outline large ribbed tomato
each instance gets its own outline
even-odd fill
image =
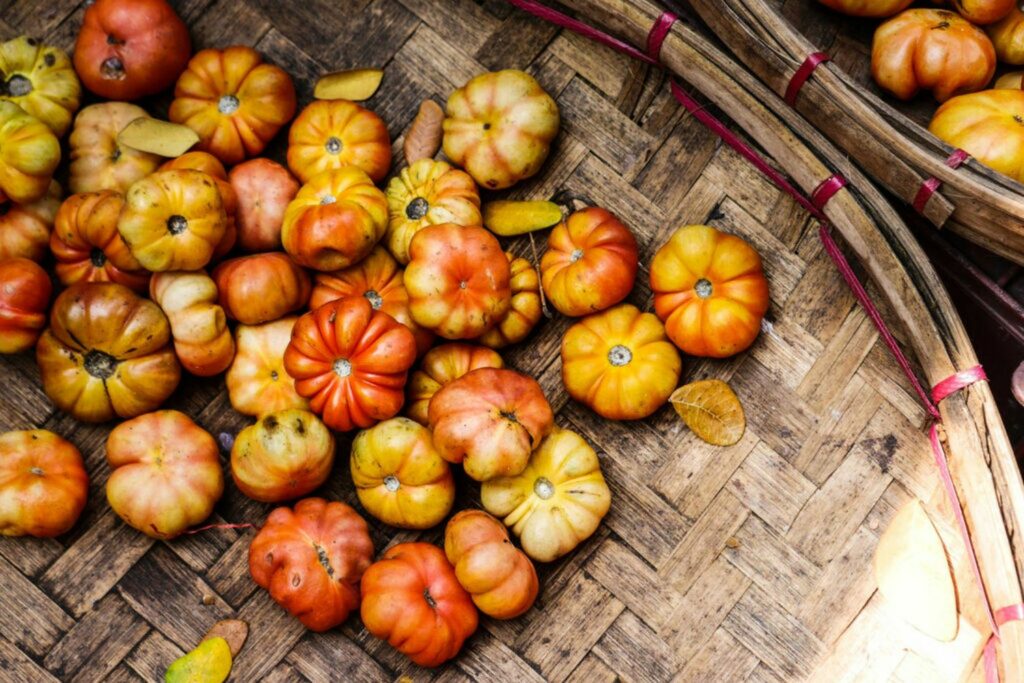
[[[281,237],[284,248],[299,265],[322,271],[330,271],[351,266],[367,256],[386,231],[387,221],[387,203],[384,195],[364,172],[352,165],[342,168],[325,172],[305,184],[287,207],[283,221]]]
[[[258,158],[247,161],[232,168],[229,175],[231,185],[237,195],[238,203],[237,221],[239,246],[246,251],[273,251],[281,248],[281,230],[286,208],[299,190],[299,184],[286,168],[269,159]]]
[[[229,252],[235,245],[238,235],[236,216],[238,209],[238,199],[222,162],[216,157],[209,153],[201,151],[192,151],[170,160],[161,165],[158,170],[185,170],[189,169],[203,172],[212,178],[220,194],[224,209],[226,218],[224,235],[217,244],[214,250],[213,259],[219,259]]]
[[[264,502],[279,502],[304,496],[323,484],[327,479],[334,461],[335,441],[331,433],[315,415],[305,410],[290,409],[265,414],[254,424],[244,429],[237,435],[231,450],[231,473],[237,487],[248,497]]]
[[[231,404],[235,410],[246,415],[258,417],[268,413],[292,408],[305,410],[309,408],[308,402],[296,392],[293,378],[286,371],[284,365],[284,353],[290,341],[293,328],[298,318],[293,316],[256,326],[238,325],[236,329],[237,347],[235,357],[226,375],[226,383]]]
[[[404,264],[409,262],[409,247],[415,234],[428,225],[451,223],[465,226],[482,224],[479,193],[471,177],[463,171],[452,168],[447,162],[424,158],[411,164],[390,180],[386,191],[389,210],[387,237],[388,248],[398,261]]]
[[[556,427],[533,454],[526,469],[517,476],[495,479],[484,483],[481,488],[481,502],[487,511],[500,518],[520,539],[524,552],[536,561],[549,562],[565,555],[594,533],[611,505],[611,493],[601,471],[599,460],[594,450],[577,433]]]
[[[259,154],[282,126],[293,117],[296,107],[296,94],[291,78],[282,68],[264,62],[257,51],[245,46],[233,46],[223,49],[204,49],[194,55],[177,81],[174,100],[168,112],[169,120],[191,127],[200,137],[199,148],[211,153],[226,164],[232,165]]]
[[[431,433],[427,428],[407,418],[398,417],[387,420],[359,433],[353,442],[350,463],[352,480],[361,503],[371,515],[389,525],[413,529],[426,529],[438,524],[451,510],[455,496],[455,481],[449,464],[440,455],[434,446]]]
[[[743,239],[703,225],[692,225],[679,228],[654,256],[650,269],[650,281],[654,296],[655,311],[665,324],[668,336],[681,350],[690,355],[723,358],[739,353],[751,345],[759,333],[761,321],[769,305],[768,285],[758,253]]]
[[[391,144],[386,125],[375,113],[347,100],[318,100],[305,107],[291,125],[288,143],[287,160],[290,170],[303,182],[307,182],[320,173],[352,166],[362,170],[375,182],[383,180],[389,170],[391,159]]]
[[[373,547],[365,521],[348,505],[319,498],[308,498],[298,502],[293,508],[279,507],[270,514],[249,547],[249,570],[255,582],[267,590],[275,601],[312,631],[325,631],[341,624],[360,603],[360,580],[372,560]]]
[[[226,231],[227,217],[221,195],[213,178],[207,174],[196,170],[163,170],[135,182],[127,192],[124,208],[118,220],[118,230],[131,252],[143,267],[153,271],[194,270],[204,267],[212,258]]]
[[[423,353],[428,349],[434,338],[433,333],[415,323],[409,311],[408,296],[404,283],[404,272],[386,249],[378,245],[368,256],[361,261],[344,269],[315,275],[316,284],[309,302],[310,308],[314,309],[331,301],[349,296],[360,296],[366,298],[374,309],[385,312],[412,330],[416,338],[418,352]]]
[[[309,299],[312,286],[309,275],[286,254],[281,252],[272,252],[235,258],[222,263],[211,273],[218,287],[220,304],[230,318],[248,325],[253,325],[278,319],[289,313],[305,307]]]
[[[534,379],[510,369],[480,368],[449,383],[439,390],[430,401],[428,413],[430,427],[434,435],[434,443],[442,457],[454,463],[462,463],[466,474],[477,481],[486,481],[501,476],[513,476],[523,471],[532,452],[553,427],[553,412],[539,384]]]
[[[955,95],[980,90],[986,87],[991,80],[996,68],[996,54],[992,43],[985,32],[951,11],[923,8],[908,10],[881,25],[875,33],[872,51],[872,74],[876,83],[883,89],[904,100],[912,99],[921,89],[930,90],[938,101],[943,102]]]
[[[50,325],[37,343],[36,354],[44,390],[56,406],[82,421],[101,422],[117,417],[130,418],[155,409],[175,390],[180,378],[180,367],[170,343],[171,336],[167,318],[154,302],[139,297],[126,287],[113,283],[79,283],[69,287],[58,296],[51,311]]]
[[[453,224],[441,224],[427,227],[419,232],[413,240],[410,251],[411,259],[405,271],[404,280],[409,297],[411,315],[417,323],[448,339],[468,339],[477,337],[491,329],[500,322],[511,306],[510,266],[496,238],[484,228],[476,226],[463,227]]]
[[[156,93],[170,86],[185,67],[192,49],[188,29],[166,0],[97,0],[86,8],[74,49],[74,67],[87,89],[102,97],[114,100],[131,100]]]
[[[375,311],[365,298],[351,297],[328,303],[301,317],[295,325],[284,358],[285,368],[295,380],[296,391],[310,400],[310,405],[332,429],[343,431],[368,427],[397,414],[403,403],[403,392],[408,370],[417,358],[415,340],[411,331],[386,313]]]
[[[25,204],[17,204],[9,201],[0,203],[0,259],[19,257],[41,262],[48,252],[50,235],[56,213],[61,203],[61,186],[55,181],[51,181],[48,191],[41,199]]]
[[[33,261],[19,257],[0,260],[0,354],[16,353],[30,349],[36,344],[46,324],[46,315],[52,289],[51,281],[43,268]]]
[[[88,490],[88,479],[79,450],[72,444],[54,433],[44,430],[26,430],[0,433],[0,535],[50,537],[65,533],[75,524],[85,506]]]
[[[69,140],[70,152],[70,170],[68,187],[72,193],[94,192],[104,190],[112,190],[124,194],[132,184],[153,172],[160,165],[161,157],[120,145],[117,140],[118,133],[130,122],[141,117],[150,118],[149,114],[139,106],[123,102],[105,102],[86,106],[77,114]]]
[[[168,319],[172,333],[176,355],[185,369],[198,376],[209,376],[218,374],[231,365],[235,354],[235,344],[223,309],[217,302],[218,297],[216,284],[204,271],[175,271],[154,274],[150,282],[150,298],[161,307]]]
[[[560,123],[558,106],[533,77],[522,71],[510,69],[478,75],[450,95],[447,102],[447,117],[443,123],[444,133],[443,146],[446,156],[463,168],[482,186],[491,189],[506,188],[537,173],[545,160]]]
[[[366,570],[361,583],[362,603],[360,614],[364,625],[371,634],[385,640],[419,666],[435,667],[454,657],[460,650],[464,641],[477,629],[479,616],[470,596],[459,583],[453,568],[440,548],[426,543],[402,543],[390,548],[381,559]]]
[[[175,410],[160,410],[121,423],[110,432],[106,444],[106,458],[112,471],[106,487],[107,498],[112,509],[130,526],[154,538],[167,539],[176,537],[190,527],[206,519],[223,493],[224,481],[217,444],[211,435],[182,413]]]
[[[650,415],[666,402],[678,383],[682,365],[678,351],[667,338],[663,324],[655,315],[643,312],[629,304],[622,304],[604,312],[584,318],[570,328],[563,337],[561,352],[563,382],[570,395],[606,418],[616,420],[640,419]]]
[[[551,304],[566,316],[581,316],[603,310],[623,300],[632,289],[638,265],[638,247],[632,232],[610,212],[600,207],[591,207],[572,213],[565,221],[554,228],[548,237],[548,248],[541,260],[542,285]]]
[[[66,285],[82,282],[116,282],[139,292],[146,292],[149,283],[150,275],[130,252],[117,230],[118,217],[124,205],[124,197],[117,192],[105,190],[100,192],[71,195],[63,202],[56,216],[50,246],[57,262],[55,270],[59,279]]]
[[[501,522],[482,510],[462,510],[450,519],[446,527],[444,545],[449,562],[453,565],[460,584],[471,594],[473,601],[481,612],[498,619],[511,619],[525,613],[533,604],[537,596],[539,584],[535,568],[529,558],[512,544],[505,526]]]
[[[15,202],[24,203],[36,201],[46,194],[57,166],[61,158],[61,151],[58,139],[46,124],[28,114],[13,102],[0,99],[0,199],[5,197]]]
[[[66,53],[59,48],[41,44],[33,38],[22,36],[0,44],[0,99],[10,100],[44,123],[59,137],[66,132],[80,103],[81,85]]]
[[[1024,121],[1024,91],[1017,89],[1001,89],[968,94],[954,98],[943,104],[935,114],[929,126],[931,132],[954,148],[962,149],[983,164],[1020,182],[1024,182],[1024,126],[1019,122]]]
[[[473,344],[453,342],[440,345],[432,349],[425,354],[418,369],[411,374],[407,386],[407,400],[405,414],[412,419],[424,425],[428,424],[428,407],[432,398],[442,387],[474,370],[481,368],[501,368],[505,365],[502,358],[495,350]]]

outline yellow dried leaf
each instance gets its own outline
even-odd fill
[[[669,398],[676,411],[691,430],[701,439],[710,444],[720,446],[730,446],[739,442],[744,433],[746,424],[743,408],[737,396],[725,382],[715,379],[694,382],[680,387]]]
[[[228,644],[230,651],[232,657],[236,657],[246,641],[249,629],[248,624],[244,621],[236,619],[225,619],[217,622],[209,629],[203,639],[204,642],[213,638],[219,637],[224,639]]]
[[[195,131],[186,126],[148,117],[140,117],[131,121],[118,133],[117,140],[119,144],[136,150],[170,158],[182,155],[200,140]]]
[[[330,73],[323,76],[317,81],[314,91],[314,98],[321,100],[342,100],[361,101],[369,99],[378,90],[384,74],[383,70],[377,69],[356,69]]]
[[[442,142],[444,113],[441,107],[434,100],[427,99],[422,102],[405,138],[403,149],[407,163],[411,164],[423,158],[432,158],[440,148]]]
[[[525,201],[499,200],[484,205],[483,218],[485,227],[498,235],[507,236],[519,235],[554,226],[562,220],[562,211],[560,206],[550,201]]]
[[[227,641],[221,637],[214,637],[201,643],[194,649],[173,662],[165,674],[165,683],[221,683],[226,680],[230,672],[232,664],[231,652]]]
[[[1020,71],[1016,71],[1007,73],[997,79],[994,89],[1007,89],[1018,90],[1024,88],[1024,72]]]

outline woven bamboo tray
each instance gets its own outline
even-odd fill
[[[330,0],[189,0],[176,3],[198,47],[251,44],[295,76],[303,104],[320,72],[374,64],[387,69],[383,87],[368,104],[387,121],[397,149],[421,99],[439,99],[481,70],[514,66],[532,72],[560,104],[564,127],[542,174],[511,194],[586,200],[614,210],[635,232],[641,247],[641,273],[630,301],[649,309],[646,263],[677,225],[704,221],[749,239],[763,254],[773,297],[763,333],[750,351],[727,361],[686,360],[685,380],[713,377],[729,380],[747,409],[748,433],[734,448],[713,448],[694,438],[668,406],[644,422],[605,422],[568,398],[561,384],[557,347],[570,321],[560,316],[542,323],[527,342],[503,353],[509,364],[538,378],[563,424],[595,444],[613,494],[612,509],[595,536],[558,563],[540,567],[542,594],[532,611],[512,622],[484,621],[456,660],[435,671],[420,670],[364,630],[356,616],[328,634],[309,633],[251,582],[245,561],[252,530],[213,530],[165,543],[149,539],[122,524],[105,502],[104,442],[111,425],[83,425],[51,408],[30,355],[0,358],[0,430],[41,426],[66,436],[82,450],[91,478],[90,502],[74,531],[56,540],[0,539],[0,681],[161,680],[165,666],[195,643],[215,620],[233,615],[250,622],[252,632],[231,673],[236,681],[486,681],[943,681],[975,676],[988,628],[925,436],[927,416],[818,241],[817,222],[681,109],[668,93],[664,74],[513,10],[500,0],[347,0],[344,13]],[[826,209],[850,254],[875,281],[870,290],[922,377],[930,383],[977,363],[965,333],[934,273],[901,222],[861,174],[801,121],[781,121],[760,103],[758,84],[683,25],[665,41],[664,60],[728,114],[806,191],[838,169],[852,182]],[[981,383],[942,403],[949,453],[990,591],[1001,605],[1021,601],[1016,540],[1024,491],[990,391]],[[914,497],[924,500],[948,547],[964,616],[956,642],[933,642],[894,616],[876,590],[870,563],[874,548],[897,508]],[[0,13],[0,39],[27,33],[70,50],[82,14],[80,4],[15,2]],[[232,411],[221,379],[188,378],[169,401],[213,433],[238,431],[248,420]],[[614,13],[618,30],[638,45],[658,10],[648,3],[600,2]],[[248,500],[230,485],[212,521],[260,524],[271,507]],[[358,506],[347,472],[348,437],[342,437],[335,472],[320,494]],[[412,533],[373,524],[375,548],[417,538],[437,542],[440,532]],[[1006,625],[1001,653],[1008,671],[1020,671],[1022,638],[1014,625]],[[478,489],[461,479],[458,506],[478,505]],[[529,240],[517,239],[508,248],[530,255]],[[144,102],[155,115],[165,113],[166,100]],[[588,1],[568,3],[593,12]]]
[[[870,76],[871,39],[878,21],[855,19],[830,11],[813,0],[688,0],[688,4],[731,51],[778,94],[784,94],[793,75],[809,55],[822,50],[833,59],[820,67],[801,90],[795,107],[862,166],[867,173],[907,204],[912,205],[924,180],[934,177],[944,182],[941,190],[927,204],[923,213],[935,226],[946,226],[976,243],[1019,264],[1024,263],[1024,186],[972,160],[955,171],[945,164],[953,149],[926,130],[937,104],[925,95],[908,104],[882,94]],[[672,0],[668,3],[678,8],[682,3]]]

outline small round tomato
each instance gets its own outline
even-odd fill
[[[412,529],[426,529],[436,525],[450,512],[455,499],[455,481],[449,465],[434,448],[430,430],[407,418],[398,417],[387,420],[359,433],[353,442],[350,463],[352,480],[361,503],[371,515],[389,525]]]
[[[173,538],[209,517],[225,486],[217,445],[213,437],[184,414],[174,410],[162,410],[137,417],[119,424],[109,434],[106,445],[107,461],[112,471],[106,487],[108,501],[112,509],[130,526],[154,538],[163,539]]]
[[[499,323],[511,306],[510,266],[496,238],[482,227],[472,226],[464,227],[453,224],[441,224],[428,227],[419,232],[413,240],[410,251],[411,259],[405,271],[404,282],[410,298],[410,313],[417,323],[448,339],[468,339],[478,337]]]
[[[22,352],[35,346],[46,324],[46,313],[52,291],[52,284],[45,270],[33,261],[21,257],[0,260],[0,353],[7,354]]]
[[[299,190],[299,184],[286,168],[269,159],[259,158],[241,163],[230,170],[229,178],[238,200],[237,222],[238,226],[238,244],[244,251],[273,251],[281,249],[281,230],[286,208]]]
[[[231,473],[236,485],[246,496],[262,502],[278,502],[304,496],[326,482],[334,460],[335,442],[330,432],[314,414],[303,410],[285,410],[267,414],[238,434],[231,449]]]
[[[534,379],[510,369],[481,368],[451,382],[438,391],[430,401],[428,412],[429,422],[438,452],[449,462],[462,463],[466,474],[477,481],[486,481],[496,477],[517,475],[524,469],[534,448],[553,427],[553,412],[539,384]]]
[[[226,375],[226,383],[231,404],[234,409],[242,414],[259,417],[265,414],[288,409],[308,410],[309,403],[296,392],[293,378],[286,372],[284,365],[284,354],[291,338],[291,334],[298,317],[291,316],[257,326],[238,325],[236,329],[236,352],[235,357]]]
[[[363,171],[375,182],[382,182],[391,166],[391,144],[386,125],[375,113],[347,100],[318,100],[308,105],[293,122],[289,134],[287,160],[290,170],[303,182],[307,182],[322,172],[353,166]]]
[[[0,535],[48,537],[61,535],[73,527],[85,506],[89,483],[81,455],[76,447],[56,434],[45,430],[25,430],[0,434]]]
[[[638,247],[632,232],[610,212],[600,207],[591,207],[573,213],[550,233],[547,250],[541,260],[541,276],[543,288],[551,304],[560,312],[569,316],[581,316],[603,310],[623,300],[633,288],[638,265]]]
[[[410,376],[407,387],[406,415],[424,426],[428,424],[428,407],[432,398],[442,387],[474,370],[481,368],[503,368],[505,362],[495,350],[473,344],[455,342],[440,345],[432,349],[425,354],[418,369]]]
[[[762,319],[769,305],[768,285],[758,253],[740,237],[721,232],[709,226],[693,225],[679,228],[656,253],[650,267],[650,280],[656,313],[665,323],[667,334],[676,346],[689,355],[722,358],[731,356],[748,348],[757,337]]]
[[[309,275],[284,253],[274,252],[235,258],[222,263],[211,273],[218,287],[220,304],[230,318],[248,325],[253,325],[275,320],[289,313],[305,307],[309,300],[312,284]]]
[[[668,339],[661,321],[653,314],[642,312],[630,304],[622,304],[604,312],[583,318],[566,332],[561,345],[562,377],[570,396],[586,405],[605,418],[616,420],[640,419],[650,415],[666,402],[678,383],[682,365],[678,351]]]

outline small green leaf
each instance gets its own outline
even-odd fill
[[[165,677],[165,683],[221,683],[226,680],[231,670],[232,660],[230,649],[226,640],[221,637],[215,637],[204,641],[194,649],[173,662],[166,672]]]

